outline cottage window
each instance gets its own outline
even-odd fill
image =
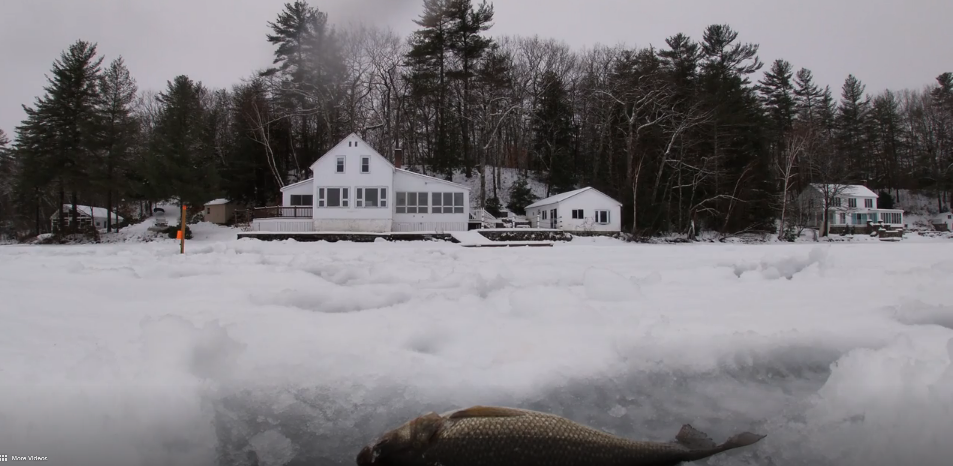
[[[596,222],[599,224],[606,224],[610,223],[610,212],[607,210],[596,210],[595,213]]]
[[[849,208],[856,208],[857,206],[857,199],[855,198],[849,198],[848,200],[848,204]]]
[[[336,173],[345,173],[345,157],[343,156],[338,156],[336,160]]]
[[[541,220],[547,220],[547,212],[546,210],[542,210],[541,213]]]
[[[865,207],[868,208],[873,208],[873,199],[865,199]]]
[[[584,210],[582,209],[576,209],[572,210],[572,219],[584,219]]]
[[[290,195],[290,206],[313,206],[313,195]]]
[[[356,188],[356,208],[370,208],[387,207],[387,188],[377,187],[370,188]]]
[[[840,213],[839,216],[839,224],[846,224],[846,213]]]
[[[832,206],[836,207],[840,207],[842,206],[842,202],[840,197],[836,197],[832,199]]]
[[[424,214],[428,213],[428,193],[406,192],[398,192],[397,196],[396,213],[401,214],[405,213],[410,214],[415,214],[417,213]]]
[[[361,173],[369,173],[370,159],[371,158],[366,156],[361,158]]]
[[[441,192],[431,193],[431,205],[432,213],[437,214],[441,214],[463,213],[464,211],[463,193]]]
[[[340,187],[336,187],[332,188],[319,188],[319,192],[318,207],[348,207],[349,203],[348,188]]]

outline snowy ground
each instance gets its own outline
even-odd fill
[[[711,458],[710,465],[942,465],[953,455],[953,304],[953,244],[950,240],[827,244],[727,244],[635,245],[602,238],[582,238],[550,248],[469,249],[450,243],[315,243],[236,241],[235,230],[199,223],[183,257],[175,240],[70,246],[0,246],[0,454],[48,456],[50,465],[243,465],[247,450],[256,450],[262,465],[351,465],[360,446],[385,430],[421,413],[477,404],[501,404],[551,411],[618,434],[639,439],[670,441],[682,423],[691,423],[719,441],[743,429],[769,435],[756,446]]]

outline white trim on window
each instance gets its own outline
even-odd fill
[[[429,193],[425,192],[397,192],[396,207],[395,213],[400,214],[428,214],[428,207]]]
[[[361,158],[361,162],[360,173],[365,174],[371,173],[370,172],[370,157],[368,156],[362,156]]]
[[[595,210],[595,222],[598,224],[605,225],[611,222],[610,210]]]
[[[387,188],[385,187],[356,187],[355,206],[357,208],[384,208],[388,207]],[[369,193],[374,193],[371,202],[372,205],[368,205],[367,198]]]
[[[346,187],[323,187],[318,189],[318,208],[349,208],[349,192],[350,188]],[[337,200],[339,205],[331,205],[332,200],[331,195],[332,191],[338,191]]]
[[[345,173],[346,169],[346,159],[344,155],[336,157],[335,168],[335,173],[341,174]]]

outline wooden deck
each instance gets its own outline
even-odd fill
[[[268,207],[256,207],[251,210],[251,219],[272,218],[285,218],[308,219],[313,218],[313,206],[270,206]]]
[[[490,248],[513,247],[553,247],[553,243],[530,243],[508,242],[499,242],[497,243],[467,244],[462,245],[463,247],[472,248]]]
[[[265,241],[275,241],[294,240],[300,242],[314,242],[323,241],[332,242],[345,241],[366,243],[373,242],[380,238],[390,241],[453,241],[452,237],[448,234],[422,232],[418,233],[406,233],[402,232],[382,233],[338,232],[244,232],[237,235],[237,239],[255,239]]]

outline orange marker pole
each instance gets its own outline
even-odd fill
[[[178,233],[178,239],[180,239],[180,254],[184,254],[185,235],[186,221],[186,213],[187,207],[184,205],[182,205],[182,209],[180,225],[180,230]]]

